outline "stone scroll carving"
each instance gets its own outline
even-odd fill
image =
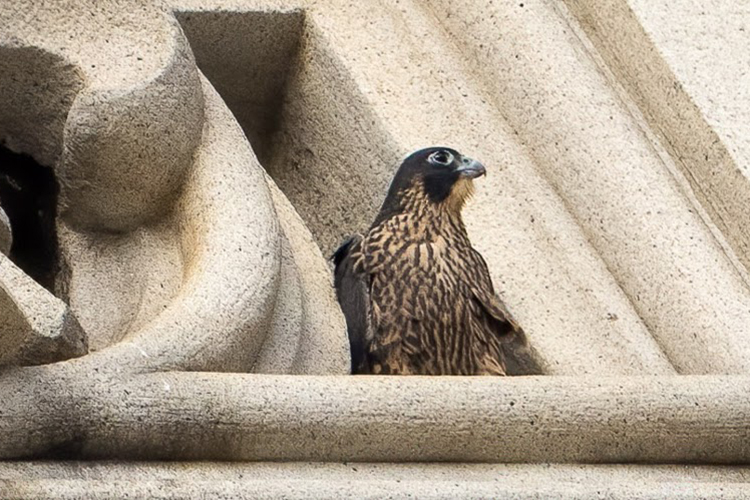
[[[33,281],[8,258],[0,255],[1,364],[40,364],[88,354],[84,362],[133,368],[292,373],[346,373],[347,349],[342,318],[330,289],[326,265],[303,223],[262,169],[240,129],[209,82],[202,78],[180,27],[161,7],[145,2],[135,12],[118,2],[78,2],[63,12],[51,4],[33,2],[0,8],[4,29],[0,50],[0,140],[8,149],[32,156],[38,163],[53,170],[59,186],[57,225],[58,247],[54,285],[49,291]],[[9,248],[10,230],[4,214],[0,221],[1,249]]]

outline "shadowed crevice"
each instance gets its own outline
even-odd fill
[[[57,199],[59,188],[52,170],[39,164],[29,156],[15,153],[0,145],[0,204],[10,220],[13,237],[13,242],[9,256],[14,263],[37,282],[53,293],[58,254],[58,245],[55,224]]]
[[[280,126],[281,110],[289,76],[296,61],[304,19],[304,11],[295,9],[290,11],[210,12],[174,12],[190,44],[198,66],[219,93],[243,129],[261,163],[266,165],[270,160],[272,138]]]
[[[346,236],[370,224],[388,187],[392,173],[382,165],[393,165],[403,153],[370,107],[368,101],[322,31],[303,9],[272,11],[218,12],[180,11],[175,13],[195,55],[196,64],[216,89],[243,129],[260,163],[289,200],[310,230],[324,255],[329,255]]]

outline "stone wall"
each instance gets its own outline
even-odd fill
[[[0,6],[0,366],[0,497],[249,497],[516,496],[747,496],[750,428],[750,298],[747,231],[749,72],[750,9],[730,0],[659,3],[631,0],[404,1],[282,0],[15,1]],[[371,222],[400,158],[413,149],[434,144],[450,144],[489,167],[465,216],[472,240],[485,257],[499,294],[527,333],[546,376],[507,378],[350,377],[344,319],[335,301],[326,258],[343,238]],[[27,235],[30,229],[48,236],[43,245]]]

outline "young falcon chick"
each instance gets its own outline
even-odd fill
[[[352,373],[440,375],[505,375],[505,363],[502,344],[520,330],[495,294],[485,261],[471,245],[461,217],[461,210],[473,191],[473,179],[486,173],[484,165],[449,148],[435,147],[414,152],[403,161],[394,178],[378,215],[367,233],[351,237],[334,254],[336,292],[346,319],[351,348]]]

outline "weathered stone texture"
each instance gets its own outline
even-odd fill
[[[0,424],[0,459],[41,458],[296,461],[289,464],[1,463],[0,497],[212,496],[217,497],[393,496],[582,497],[747,497],[750,415],[748,404],[750,289],[748,275],[748,74],[750,10],[731,0],[648,2],[644,0],[487,1],[201,0],[20,1],[0,4],[0,145],[52,169],[59,188],[54,286],[44,288],[10,260],[11,222],[0,208]],[[436,144],[455,146],[489,167],[465,216],[471,237],[486,259],[498,292],[525,330],[547,376],[509,379],[348,377],[348,349],[343,318],[334,298],[326,258],[346,234],[364,229],[380,203],[399,159],[415,148]],[[631,463],[729,463],[733,467],[627,465]],[[524,465],[467,465],[475,461]],[[389,464],[335,464],[343,460]],[[454,465],[399,463],[445,461]]]
[[[5,256],[0,254],[0,366],[11,364],[36,364],[49,363],[85,354],[87,350],[87,337],[75,317],[65,303],[55,297],[19,269]]]
[[[7,147],[33,155],[40,163],[53,167],[60,187],[58,230],[61,269],[56,286],[89,337],[89,346],[94,352],[113,346],[112,358],[116,360],[118,349],[137,349],[150,366],[231,371],[251,371],[268,336],[302,336],[313,345],[304,369],[317,373],[345,373],[347,365],[343,320],[328,286],[316,290],[311,282],[325,278],[323,259],[305,256],[318,251],[312,240],[286,235],[285,231],[306,232],[294,212],[286,211],[280,227],[266,178],[238,126],[208,82],[202,83],[188,43],[176,19],[157,4],[145,1],[133,10],[120,3],[18,3],[1,8],[5,35],[2,77],[9,83],[1,86],[7,119],[0,119],[0,136]],[[294,301],[286,309],[300,315],[297,323],[271,322],[276,308],[281,308],[282,296]],[[292,355],[305,357],[303,344],[285,345]],[[311,274],[302,280],[296,268],[304,262]],[[42,27],[54,27],[61,35],[45,36]],[[309,335],[323,325],[321,336]]]

